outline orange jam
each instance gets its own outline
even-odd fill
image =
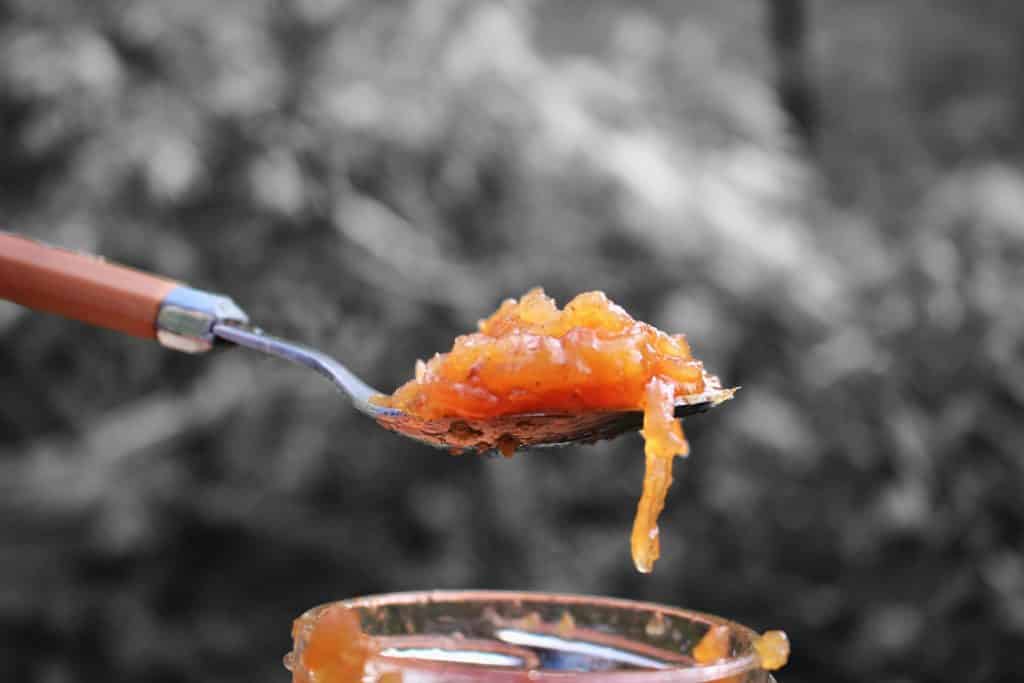
[[[703,665],[710,664],[726,659],[730,654],[730,630],[728,626],[722,625],[715,625],[708,629],[691,653],[696,662]]]
[[[772,630],[764,633],[754,642],[754,648],[760,659],[762,667],[767,670],[776,670],[783,667],[787,663],[790,653],[790,646],[787,634],[780,630]]]
[[[377,397],[377,403],[423,419],[460,417],[478,419],[530,413],[571,413],[638,410],[644,413],[642,434],[645,440],[646,472],[631,539],[633,561],[639,571],[650,572],[660,553],[657,520],[672,480],[672,458],[689,453],[689,447],[674,413],[675,405],[717,386],[717,379],[705,374],[701,362],[694,358],[684,335],[670,335],[632,317],[600,292],[586,292],[575,297],[562,310],[538,287],[517,300],[507,299],[492,316],[479,322],[477,332],[457,337],[451,351],[416,364],[415,377],[387,397]],[[496,444],[504,455],[511,455],[518,443],[505,441]],[[715,403],[731,397],[731,390],[718,390]]]
[[[790,652],[788,636],[782,630],[770,630],[753,640],[753,648],[758,658],[761,668],[772,671],[782,668],[787,663]],[[702,665],[712,664],[725,659],[731,655],[730,629],[722,624],[710,628],[694,648],[691,653],[695,661]],[[739,676],[723,679],[721,683],[732,683],[739,680]]]
[[[691,652],[692,656],[697,663],[703,665],[713,664],[726,659],[730,656],[731,648],[731,639],[729,627],[724,625],[711,626]],[[743,675],[735,675],[719,679],[714,683],[741,683]]]
[[[293,672],[292,683],[358,683],[363,679],[367,662],[377,651],[376,643],[362,631],[358,616],[354,610],[343,605],[333,604],[306,614],[295,621],[293,627],[294,651],[287,656],[286,665]]]

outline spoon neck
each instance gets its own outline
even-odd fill
[[[350,398],[355,408],[361,412],[374,417],[387,410],[371,403],[370,399],[380,393],[351,372],[341,363],[323,352],[301,344],[270,335],[253,326],[228,322],[214,324],[212,332],[217,338],[262,353],[276,357],[313,370],[330,380],[345,394]]]

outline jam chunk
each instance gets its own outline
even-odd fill
[[[722,625],[712,625],[691,652],[695,662],[703,665],[712,664],[725,659],[730,655],[730,630],[728,626]]]
[[[602,411],[643,411],[646,472],[631,538],[632,559],[639,572],[650,572],[660,553],[658,519],[672,480],[672,458],[690,452],[674,409],[676,404],[704,393],[711,378],[694,357],[684,335],[671,335],[633,318],[601,292],[580,293],[562,309],[538,287],[516,300],[506,299],[492,315],[478,323],[478,332],[456,337],[452,350],[416,364],[415,377],[387,397],[377,397],[376,402],[424,419],[455,418],[483,419],[528,413],[567,414]],[[509,456],[517,444],[502,443],[500,451]],[[724,390],[719,401],[732,396],[730,390]]]
[[[790,646],[787,634],[779,630],[772,630],[764,633],[754,643],[754,647],[761,661],[762,667],[767,670],[776,670],[783,667],[787,663],[790,653]]]
[[[377,644],[362,631],[358,616],[354,610],[343,605],[333,604],[295,620],[293,627],[294,650],[286,657],[286,664],[292,671],[292,683],[359,683],[363,680],[367,662],[378,650]]]

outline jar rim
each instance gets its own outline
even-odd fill
[[[469,605],[474,603],[507,605],[538,604],[548,608],[594,608],[649,613],[652,618],[672,618],[711,627],[726,626],[731,636],[740,643],[739,653],[705,664],[694,662],[671,664],[658,668],[635,670],[575,671],[535,669],[526,670],[497,667],[483,667],[478,663],[442,662],[425,659],[402,659],[394,668],[402,671],[404,683],[464,682],[485,680],[496,683],[528,682],[533,683],[564,683],[569,680],[584,680],[588,683],[704,683],[761,670],[760,660],[752,645],[759,635],[747,626],[710,614],[656,603],[613,597],[553,592],[496,590],[429,590],[368,595],[320,605],[309,610],[301,618],[314,618],[317,612],[336,603],[368,614],[383,608],[427,606],[447,603]],[[765,673],[764,681],[773,680]]]

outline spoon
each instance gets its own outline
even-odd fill
[[[484,419],[448,418],[426,420],[370,401],[380,393],[335,359],[318,350],[267,334],[249,323],[248,316],[229,297],[197,289],[164,278],[105,261],[99,257],[47,245],[14,234],[0,231],[0,297],[35,310],[46,311],[141,338],[154,339],[167,348],[190,353],[208,352],[219,340],[271,355],[314,370],[334,383],[351,401],[354,408],[375,420],[380,426],[426,444],[453,452],[503,450],[521,447],[538,448],[609,439],[642,426],[641,411],[597,411],[582,413],[539,413],[507,415]],[[734,389],[723,389],[717,377],[705,373],[705,392],[681,398],[674,411],[678,418],[701,413],[731,397]]]

